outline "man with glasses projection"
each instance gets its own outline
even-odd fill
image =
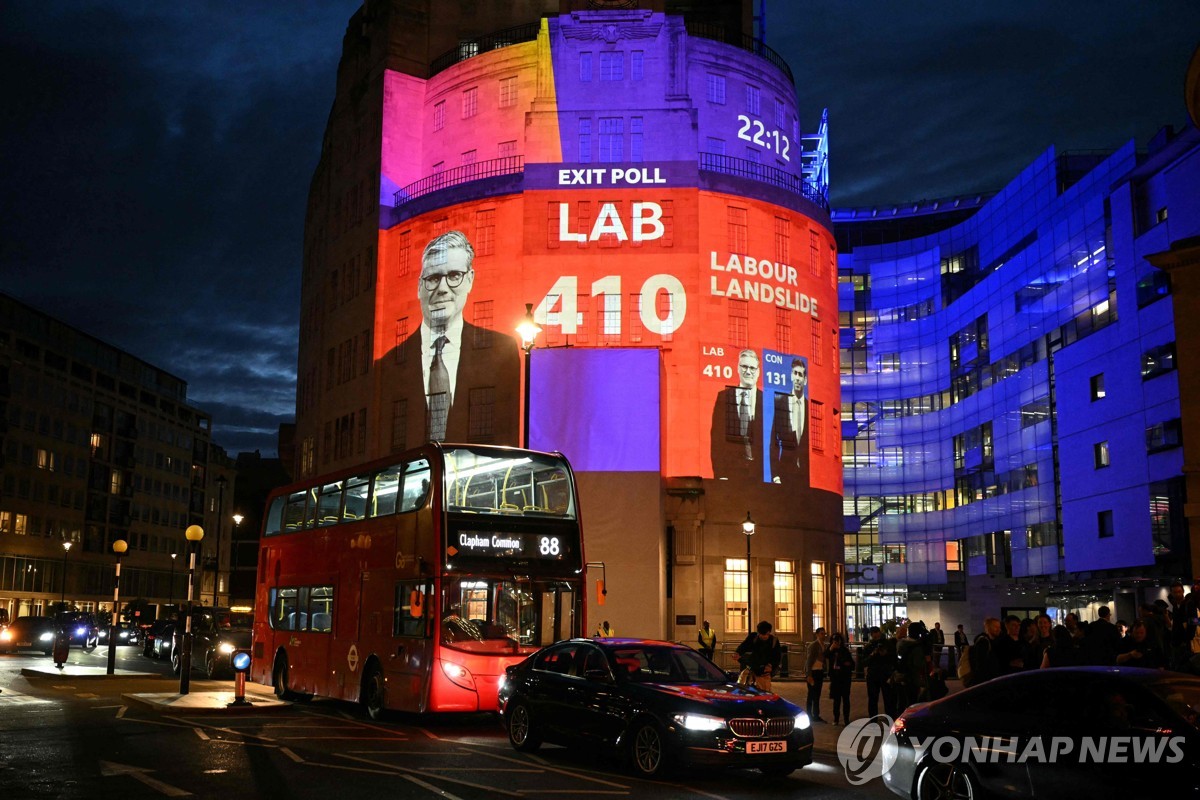
[[[738,385],[726,387],[719,392],[713,407],[710,452],[714,477],[718,479],[740,479],[763,480],[762,456],[765,451],[762,438],[763,424],[762,408],[763,394],[758,385],[761,361],[753,349],[744,349],[738,354]]]
[[[464,442],[490,436],[493,441],[516,443],[516,404],[510,400],[517,395],[520,373],[518,347],[514,338],[502,333],[478,327],[464,320],[463,313],[475,279],[473,247],[464,233],[453,229],[430,240],[422,254],[422,270],[416,286],[422,313],[421,326],[402,343],[403,378],[397,397],[406,399],[409,417],[423,408],[426,440]],[[475,420],[472,426],[471,403],[475,403]]]

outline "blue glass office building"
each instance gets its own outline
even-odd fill
[[[848,627],[853,632],[899,615],[979,631],[983,616],[1036,609],[1075,610],[1092,620],[1097,605],[1112,604],[1118,617],[1133,618],[1138,603],[1159,596],[1171,579],[1191,577],[1184,500],[1182,429],[1171,282],[1145,258],[1200,232],[1200,132],[1192,127],[1180,135],[1164,131],[1140,154],[1132,142],[1108,155],[1070,155],[1047,151],[995,195],[883,208],[836,211],[833,216],[839,247]]]

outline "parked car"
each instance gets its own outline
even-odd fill
[[[544,741],[587,747],[602,747],[625,757],[633,771],[641,777],[659,777],[674,767],[687,765],[753,767],[770,776],[783,776],[812,762],[813,736],[810,719],[802,709],[773,694],[741,686],[693,649],[667,642],[631,639],[573,639],[548,646],[506,670],[499,693],[503,721],[511,746],[520,751],[533,751]]]
[[[1145,797],[1150,786],[1173,786],[1180,797],[1200,794],[1200,678],[1166,671],[1112,667],[1073,667],[1028,671],[994,679],[932,703],[910,706],[895,722],[881,753],[887,766],[883,781],[896,794],[910,798],[1011,796],[1033,798]],[[1043,754],[1058,753],[1052,761],[1038,753],[1039,737]]]
[[[209,679],[233,678],[231,659],[234,650],[250,647],[252,635],[253,614],[233,611],[226,609],[201,608],[193,612],[193,641],[191,653],[191,669],[201,669]],[[181,630],[175,629],[171,654],[172,667],[177,675],[181,670]]]
[[[38,650],[48,656],[52,654],[56,630],[56,626],[53,618],[42,616],[27,616],[18,618],[0,632],[0,652],[17,652],[21,650]]]
[[[143,644],[143,656],[161,659],[163,652],[168,652],[171,640],[171,632],[174,626],[174,620],[167,618],[157,620],[144,629],[142,638]],[[167,644],[167,648],[162,648],[160,642],[165,638]]]
[[[79,644],[85,649],[92,649],[98,646],[99,640],[99,631],[92,613],[75,611],[73,612],[62,612],[55,618],[57,623],[63,626],[69,635],[71,644]]]

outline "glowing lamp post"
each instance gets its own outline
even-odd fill
[[[177,553],[170,553],[171,563],[171,568],[169,586],[169,599],[168,606],[173,605],[173,594],[174,582],[175,566],[177,557]]]
[[[523,447],[528,448],[529,444],[531,377],[531,352],[535,345],[535,338],[542,330],[536,323],[533,317],[531,303],[527,303],[525,318],[516,329],[521,338],[521,347],[524,352],[524,395],[523,418]]]
[[[185,537],[188,543],[188,585],[187,602],[184,613],[184,630],[180,645],[181,649],[180,660],[180,695],[189,694],[190,688],[191,655],[192,637],[192,605],[194,594],[194,579],[196,556],[195,549],[204,537],[204,529],[198,525],[190,525],[185,531]]]
[[[65,610],[65,589],[67,566],[67,556],[72,546],[73,542],[65,540],[62,544],[64,551],[61,585],[60,610]]]
[[[754,624],[752,620],[751,605],[752,594],[751,593],[752,580],[751,567],[751,545],[752,537],[755,532],[756,527],[748,510],[745,521],[742,524],[742,530],[746,539],[747,553],[747,617],[748,631],[754,631]]]
[[[129,546],[125,540],[117,539],[113,542],[112,548],[117,557],[115,572],[113,609],[110,623],[108,656],[107,663],[107,675],[113,675],[115,670],[115,652],[119,614],[119,590],[121,566],[121,558]]]

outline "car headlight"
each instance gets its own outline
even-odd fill
[[[236,649],[233,644],[227,642],[223,642],[219,644],[218,649],[219,652],[224,655],[229,655]]]
[[[795,729],[800,730],[805,730],[811,728],[811,718],[804,712],[797,714],[795,720]]]
[[[129,635],[130,634],[126,631],[121,631],[119,634],[119,638],[123,639],[127,639]]]
[[[81,626],[82,627],[77,628],[76,635],[82,636],[86,634],[86,628]]]
[[[476,689],[473,677],[470,671],[465,667],[455,663],[442,660],[441,665],[442,671],[451,682],[459,686],[473,691]]]
[[[0,631],[0,641],[6,642],[12,640],[13,636],[11,632],[7,629]]]
[[[40,641],[50,641],[54,639],[54,634],[48,632],[40,635],[39,638]]]
[[[726,722],[723,718],[705,715],[695,714],[677,714],[672,717],[676,723],[689,730],[700,731],[713,731],[720,730],[726,727]]]

